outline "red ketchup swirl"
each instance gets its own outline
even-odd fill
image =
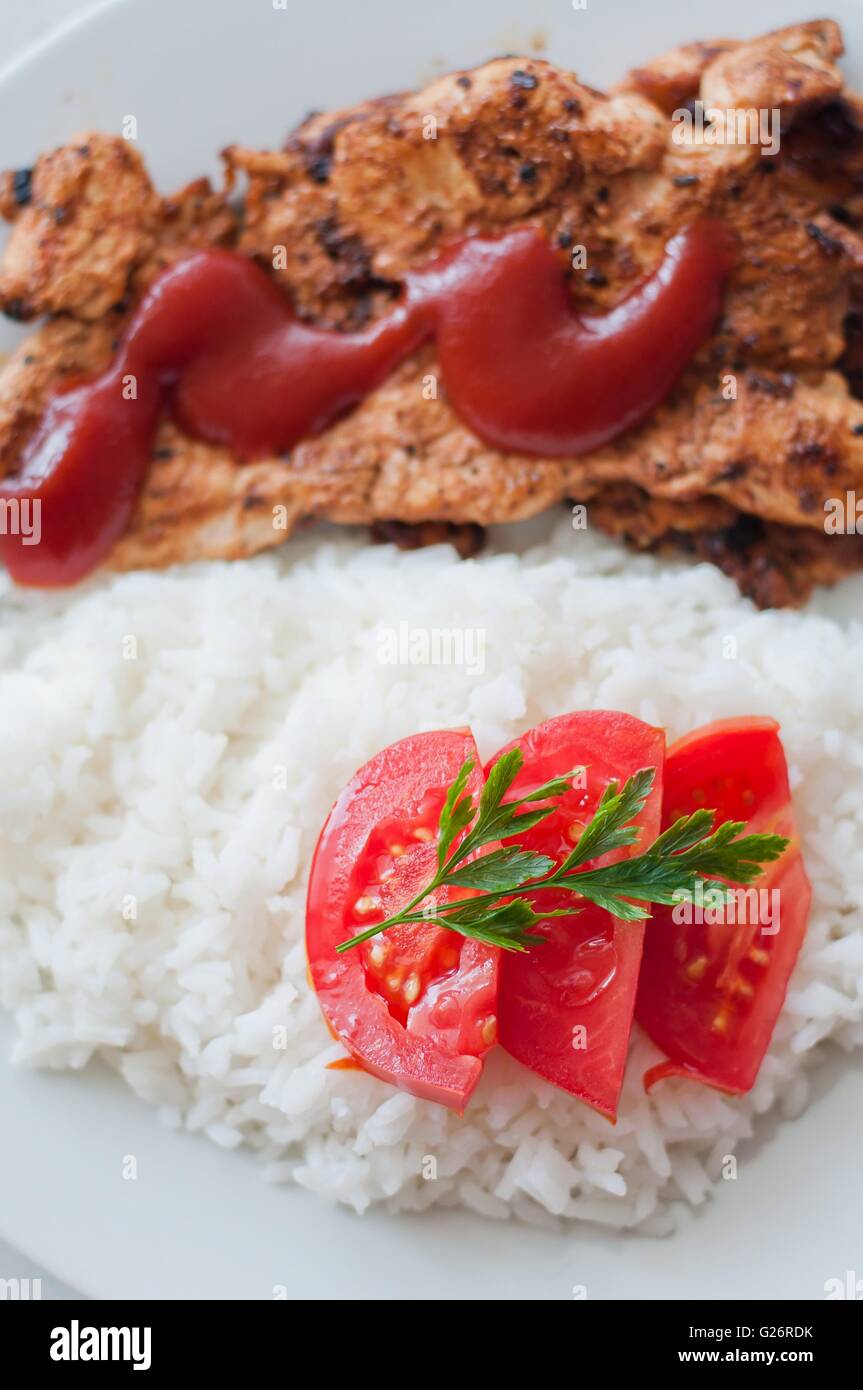
[[[401,296],[389,312],[361,332],[337,332],[298,320],[288,298],[257,264],[230,251],[196,251],[163,272],[140,302],[110,368],[97,379],[53,396],[14,473],[0,485],[0,501],[39,504],[38,544],[8,525],[12,509],[4,507],[0,552],[17,583],[50,586],[70,584],[93,570],[125,531],[150,460],[159,416],[169,409],[181,428],[194,438],[226,446],[243,459],[283,453],[357,404],[426,339],[435,339],[447,396],[457,414],[479,437],[497,449],[544,456],[573,456],[598,447],[646,416],[663,398],[716,323],[728,261],[724,233],[715,223],[698,222],[670,240],[659,268],[612,311],[600,316],[577,312],[558,255],[541,233],[525,228],[496,239],[477,237],[463,241],[406,278]]]

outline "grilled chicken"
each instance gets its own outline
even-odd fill
[[[824,498],[863,491],[863,404],[852,392],[863,378],[863,238],[863,105],[844,93],[836,62],[843,44],[836,24],[821,20],[748,41],[690,45],[635,71],[607,97],[541,60],[504,58],[439,80],[418,94],[385,98],[305,121],[279,152],[227,149],[224,193],[199,180],[169,200],[158,197],[135,150],[123,139],[91,134],[0,180],[0,212],[14,224],[0,270],[0,306],[18,321],[46,317],[0,372],[0,474],[13,471],[22,445],[56,385],[106,367],[130,309],[161,268],[193,247],[230,246],[268,266],[304,317],[337,329],[365,324],[395,298],[404,274],[456,237],[535,225],[560,247],[564,267],[575,244],[587,248],[587,271],[571,273],[576,300],[590,310],[610,309],[656,266],[671,235],[699,215],[719,216],[733,231],[738,250],[721,321],[667,401],[644,423],[591,454],[566,460],[500,454],[472,435],[440,395],[427,400],[422,378],[436,369],[434,347],[421,349],[347,417],[282,457],[243,462],[225,450],[187,438],[166,417],[131,526],[109,559],[119,569],[245,555],[282,542],[301,522],[400,523],[394,534],[407,542],[411,525],[479,526],[527,517],[564,498],[587,502],[591,521],[639,548],[680,548],[722,565],[760,605],[803,601],[810,589],[863,563],[863,538],[824,535]],[[682,142],[672,112],[696,98],[721,111],[756,108],[782,112],[781,151],[769,157],[756,144]]]

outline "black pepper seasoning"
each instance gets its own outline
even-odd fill
[[[25,206],[31,201],[32,193],[32,168],[22,168],[14,172],[12,176],[12,189],[15,202],[20,206]]]

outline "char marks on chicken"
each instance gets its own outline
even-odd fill
[[[863,101],[845,92],[838,64],[843,40],[835,23],[818,20],[744,42],[722,40],[689,45],[637,69],[606,96],[536,58],[507,58],[439,79],[419,93],[389,97],[307,119],[278,151],[227,148],[224,191],[200,179],[168,199],[158,195],[135,148],[119,137],[89,134],[0,179],[0,212],[13,226],[0,266],[0,308],[16,321],[41,320],[0,371],[0,477],[10,473],[54,390],[106,368],[130,313],[160,271],[193,248],[232,248],[266,266],[306,319],[336,329],[361,327],[391,305],[405,275],[457,238],[535,226],[560,248],[563,267],[577,244],[586,249],[586,270],[570,272],[576,302],[592,312],[610,310],[658,265],[669,238],[699,216],[719,218],[734,234],[735,261],[717,328],[666,400],[647,420],[598,450],[567,460],[498,453],[470,432],[440,393],[429,400],[422,383],[436,365],[434,346],[422,347],[347,416],[284,456],[243,461],[226,449],[189,438],[166,415],[132,522],[109,558],[113,568],[160,566],[202,558],[238,558],[275,545],[309,518],[375,526],[377,536],[412,545],[451,536],[472,551],[482,526],[525,518],[565,499],[586,503],[590,521],[638,550],[679,551],[720,565],[759,606],[801,603],[816,584],[830,583],[863,563],[863,537],[825,535],[824,500],[863,490],[863,172]],[[758,144],[682,141],[676,112],[698,100],[721,111],[780,111],[780,151],[767,155]]]

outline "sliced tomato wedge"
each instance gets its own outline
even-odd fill
[[[666,765],[663,829],[681,815],[703,807],[717,810],[716,824],[728,819],[747,822],[748,832],[783,834],[791,842],[781,858],[768,866],[742,898],[738,892],[731,922],[709,920],[722,914],[708,904],[693,915],[678,908],[657,907],[648,927],[636,1008],[636,1019],[669,1058],[646,1073],[645,1088],[668,1076],[687,1076],[733,1094],[752,1088],[776,1023],[807,924],[812,890],[802,862],[791,802],[786,761],[776,721],[766,717],[719,721],[694,731],[671,746]]]
[[[614,1119],[628,1050],[644,931],[643,923],[621,923],[597,907],[583,903],[580,914],[549,920],[537,928],[546,940],[525,954],[502,953],[498,1007],[499,1035],[503,1047],[527,1067]],[[634,846],[592,862],[592,867],[645,850],[659,832],[665,740],[664,732],[621,712],[570,713],[539,725],[498,752],[492,762],[513,747],[521,748],[525,762],[512,791],[522,797],[548,780],[584,766],[584,784],[565,795],[552,815],[518,839],[520,844],[560,862],[573,847],[610,780],[621,782],[646,766],[658,769],[653,790],[638,820],[643,834]],[[535,908],[565,908],[574,905],[570,893],[536,895]]]
[[[359,770],[338,799],[320,835],[312,866],[307,901],[306,942],[311,978],[331,1031],[366,1070],[417,1096],[462,1110],[480,1077],[483,1056],[496,1039],[496,1005],[499,951],[427,923],[398,927],[338,955],[335,946],[404,907],[435,874],[437,821],[448,789],[465,761],[473,758],[475,766],[466,789],[477,799],[484,781],[474,738],[466,731],[442,731],[411,736],[382,751]]]

